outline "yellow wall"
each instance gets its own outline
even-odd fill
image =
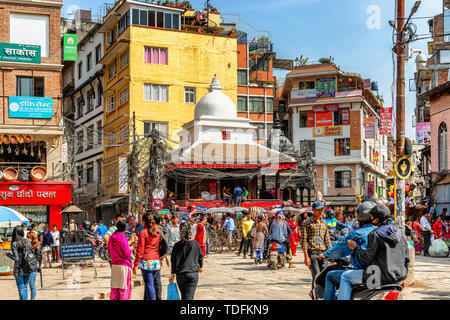
[[[188,104],[184,102],[184,87],[196,87],[196,103],[207,93],[213,76],[217,75],[224,92],[237,104],[237,42],[236,38],[177,31],[164,30],[133,25],[129,27],[129,66],[123,69],[123,74],[129,75],[130,79],[129,83],[126,81],[116,88],[115,92],[117,104],[116,111],[110,114],[104,114],[105,125],[127,113],[131,119],[134,111],[136,115],[136,133],[142,136],[144,128],[143,121],[168,122],[170,140],[180,141],[176,133],[184,123],[193,120],[195,104]],[[143,89],[144,83],[168,85],[168,102],[143,101]],[[168,65],[161,65],[144,63],[144,46],[163,47],[168,49]],[[105,148],[104,156],[105,162],[111,162],[111,158],[116,157],[122,152],[126,152],[128,147]],[[129,103],[119,107],[119,90],[129,84]],[[104,98],[110,96],[111,92],[107,92],[108,88],[121,76],[121,72],[111,81],[107,80],[108,72],[105,67]],[[117,186],[104,186],[112,192],[117,190]],[[111,126],[117,131],[123,120]]]

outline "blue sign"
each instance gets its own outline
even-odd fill
[[[13,96],[9,96],[9,118],[31,118],[35,119],[39,118],[46,119],[51,119],[53,116],[53,99],[45,97],[31,97]]]
[[[61,260],[71,262],[74,261],[89,260],[94,259],[94,253],[92,243],[87,243],[65,244],[60,244]]]

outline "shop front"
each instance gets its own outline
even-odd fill
[[[72,185],[77,184],[74,182],[29,182],[25,181],[7,182],[2,181],[0,184],[0,205],[14,209],[21,213],[26,217],[39,225],[45,224],[50,226],[57,225],[58,229],[62,229],[62,217],[61,213],[63,206],[70,204],[71,200],[71,195]]]

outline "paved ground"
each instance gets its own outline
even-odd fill
[[[208,299],[228,299],[232,300],[251,299],[287,299],[292,300],[309,299],[308,294],[311,283],[309,270],[303,265],[303,256],[300,251],[294,259],[295,268],[291,269],[286,268],[275,271],[267,269],[264,265],[255,265],[252,260],[239,257],[232,253],[225,252],[221,254],[211,254],[205,261],[204,271],[201,275],[195,298],[199,300]],[[62,277],[62,270],[56,266],[52,269],[43,269],[43,288],[40,287],[40,280],[38,275],[37,284],[38,290],[37,295],[38,299],[47,300],[72,300],[108,298],[110,269],[108,264],[96,262],[98,275],[95,280],[93,268],[78,268],[66,270],[66,281]],[[415,271],[415,284],[404,291],[404,299],[450,299],[450,258],[435,258],[416,256]],[[18,299],[18,294],[13,276],[1,276],[0,281],[0,300],[11,299]],[[136,285],[133,290],[132,299],[143,299],[143,289],[138,272]],[[162,271],[163,298],[165,300],[169,273],[169,269],[165,264]]]

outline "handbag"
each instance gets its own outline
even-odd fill
[[[159,250],[160,260],[161,260],[170,253],[168,244],[163,234],[160,232]]]
[[[167,300],[181,300],[179,294],[177,286],[175,282],[170,282],[168,286],[167,296]]]

